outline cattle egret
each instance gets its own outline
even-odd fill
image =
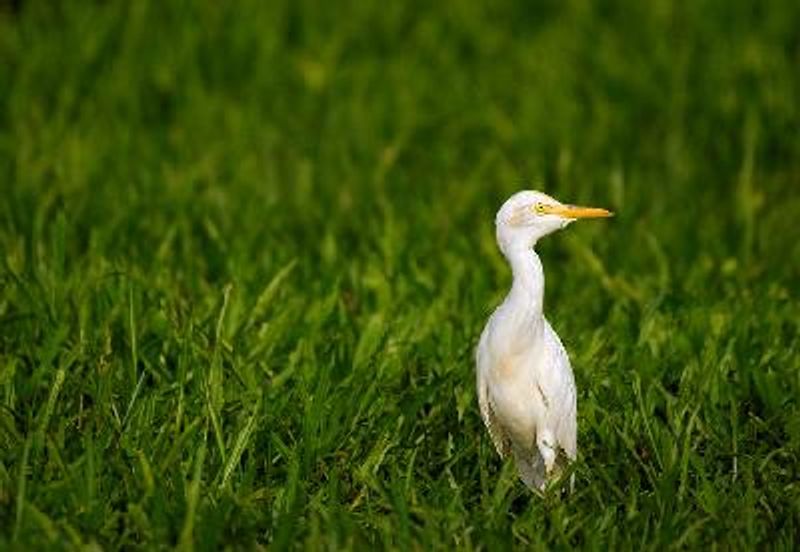
[[[539,239],[581,218],[596,218],[613,216],[609,210],[563,204],[543,193],[534,191],[522,191],[513,195],[503,204],[496,217],[496,236],[499,248],[512,268],[513,284],[505,300],[492,314],[482,333],[476,353],[477,373],[477,390],[481,414],[494,445],[501,457],[513,456],[520,478],[534,492],[543,492],[547,483],[558,475],[566,461],[574,460],[577,452],[576,435],[576,393],[574,379],[568,356],[559,338],[543,314],[544,275],[542,265],[534,247]]]

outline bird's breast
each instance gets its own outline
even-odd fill
[[[492,364],[489,375],[489,397],[495,414],[507,430],[514,436],[516,441],[523,440],[532,440],[536,432],[537,423],[543,418],[545,406],[535,393],[536,385],[536,369],[534,360],[528,355],[506,355],[501,357],[497,357]]]

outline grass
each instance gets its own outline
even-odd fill
[[[797,2],[507,3],[263,2],[42,2],[0,3],[0,545],[15,549],[139,548],[509,549],[793,548],[800,534],[800,286],[800,31]],[[492,216],[505,197],[524,187],[541,188],[564,200],[608,206],[619,213],[611,222],[576,225],[540,244],[548,280],[546,310],[571,355],[579,389],[579,449],[575,493],[532,497],[496,456],[478,415],[472,355],[482,324],[509,287],[509,273],[494,244]]]

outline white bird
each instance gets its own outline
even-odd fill
[[[513,456],[520,478],[533,491],[542,492],[548,482],[557,476],[564,464],[563,455],[569,461],[574,460],[577,454],[576,431],[576,389],[568,356],[559,338],[542,313],[545,280],[541,261],[533,248],[539,239],[581,218],[610,217],[613,213],[604,209],[563,204],[543,193],[534,191],[521,191],[510,197],[496,215],[496,236],[499,247],[513,271],[513,284],[505,300],[492,314],[482,333],[476,353],[478,398],[482,417],[496,449],[502,457]]]

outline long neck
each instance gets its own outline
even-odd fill
[[[513,284],[508,297],[508,303],[513,306],[515,310],[520,310],[519,314],[538,321],[542,316],[545,279],[541,261],[533,249],[529,248],[511,250],[508,255],[508,260],[511,266],[513,275]]]

